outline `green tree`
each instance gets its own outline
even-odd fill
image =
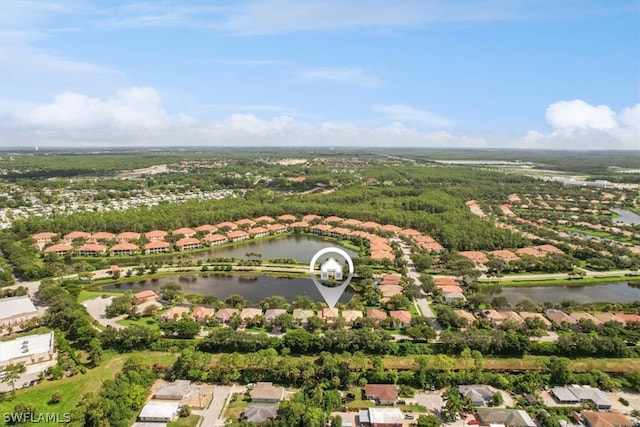
[[[0,382],[10,385],[12,391],[12,395],[15,395],[15,382],[20,378],[22,374],[26,372],[26,368],[24,364],[20,363],[18,364],[9,364],[5,366],[4,372],[5,376],[0,379]]]

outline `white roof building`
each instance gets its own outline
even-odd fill
[[[36,308],[28,296],[15,296],[17,297],[0,298],[0,327],[11,326],[9,325],[20,323],[29,319],[37,314],[37,310]]]
[[[398,408],[388,408],[374,407],[368,409],[369,422],[373,426],[396,426],[394,425],[402,426],[404,421],[404,417],[402,411]]]
[[[145,404],[139,416],[139,420],[145,422],[167,422],[175,420],[178,416],[179,406],[179,402],[175,401],[161,401],[153,400]]]
[[[52,353],[54,348],[54,332],[44,334],[25,336],[7,341],[0,341],[0,371],[2,371],[5,365],[13,363],[20,363],[31,364],[27,362],[37,363],[39,360],[34,360],[37,356]]]

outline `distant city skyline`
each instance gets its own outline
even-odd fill
[[[434,147],[463,148],[640,149],[640,3],[634,0],[605,1],[601,0],[404,0],[204,1],[0,0],[0,147],[6,147],[203,146]]]

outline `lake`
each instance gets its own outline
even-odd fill
[[[640,224],[640,215],[628,210],[616,208],[609,209],[620,216],[612,219],[614,223],[624,223],[629,225]]]
[[[640,299],[640,288],[629,286],[627,282],[618,282],[597,285],[575,286],[551,286],[529,287],[504,287],[491,294],[492,297],[497,295],[504,296],[511,304],[515,304],[522,299],[527,298],[538,304],[545,302],[558,303],[570,299],[582,303],[607,302],[620,302],[629,303]]]
[[[251,301],[257,303],[269,296],[278,295],[285,297],[289,301],[293,301],[297,295],[308,295],[313,301],[320,302],[324,301],[313,282],[307,278],[278,278],[262,275],[231,275],[227,276],[217,275],[185,275],[174,277],[168,277],[125,284],[104,285],[103,290],[114,290],[138,292],[144,290],[152,290],[159,292],[162,284],[171,281],[178,282],[186,294],[210,295],[222,300],[233,294],[238,294]],[[354,294],[347,289],[338,302],[347,303]]]
[[[331,246],[340,248],[346,251],[350,257],[355,258],[358,254],[337,244],[332,241],[326,240],[318,236],[302,235],[295,235],[280,238],[261,240],[253,240],[235,244],[233,246],[213,248],[206,251],[200,251],[192,253],[194,261],[220,257],[232,257],[238,259],[246,259],[245,253],[250,252],[256,252],[262,254],[262,261],[278,258],[293,258],[301,262],[310,262],[315,253],[324,248]]]

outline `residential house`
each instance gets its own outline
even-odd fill
[[[337,225],[342,223],[344,220],[344,219],[338,216],[330,216],[326,218],[325,219],[325,223],[333,225]]]
[[[458,292],[448,292],[443,294],[442,298],[443,302],[448,303],[456,302],[461,301],[463,302],[466,301],[466,298],[462,293]]]
[[[475,264],[479,265],[483,265],[487,263],[489,260],[487,256],[482,252],[478,251],[462,251],[458,253],[464,257],[470,260]]]
[[[48,232],[41,232],[43,233],[39,233],[32,235],[32,237],[36,242],[37,245],[41,248],[45,245],[49,243],[52,243],[52,239],[56,237],[58,233]]]
[[[406,310],[390,310],[389,315],[393,320],[396,327],[407,327],[411,326],[412,316],[410,312]]]
[[[626,322],[615,314],[606,312],[602,312],[604,313],[597,314],[593,317],[595,317],[603,323],[612,322],[616,322],[622,324],[623,326]]]
[[[269,230],[263,227],[253,227],[248,230],[249,235],[254,238],[258,238],[265,237],[269,235]]]
[[[391,405],[395,404],[398,398],[398,394],[399,390],[397,386],[393,384],[366,384],[364,391],[365,399],[374,401],[379,404],[384,405]]]
[[[497,390],[491,386],[485,385],[459,385],[458,390],[461,396],[469,398],[475,406],[483,406],[491,401]]]
[[[105,242],[111,240],[112,240],[116,237],[114,233],[106,232],[97,232],[93,234],[92,234],[88,240],[92,241],[93,242]]]
[[[383,231],[393,233],[397,233],[401,231],[403,229],[402,228],[392,224],[387,224],[385,225],[384,225],[380,228],[382,232]]]
[[[132,243],[127,242],[123,242],[115,245],[110,248],[109,251],[113,256],[131,255],[135,254],[138,250],[138,246]]]
[[[238,228],[237,224],[236,224],[232,222],[227,221],[216,224],[215,226],[218,230],[223,232],[228,231],[234,230]]]
[[[206,224],[195,228],[196,231],[201,233],[205,235],[210,235],[218,231],[218,228],[212,225]]]
[[[216,312],[215,317],[220,323],[224,324],[228,324],[233,315],[238,312],[238,310],[233,308],[221,308]]]
[[[593,323],[597,325],[602,324],[602,322],[597,318],[591,314],[586,312],[572,312],[570,316],[579,322],[581,320],[589,320],[593,322]]]
[[[17,325],[30,319],[37,316],[37,310],[30,298],[26,295],[22,296],[0,298],[0,328],[2,328]]]
[[[545,318],[542,314],[538,313],[521,311],[517,313],[526,321],[527,318],[536,318],[541,320],[545,325],[547,329],[551,327],[551,322]]]
[[[293,222],[289,224],[289,227],[294,230],[307,230],[309,227],[309,223],[305,221],[299,221],[297,222]]]
[[[328,233],[332,228],[333,227],[327,224],[317,224],[310,227],[310,231],[313,233],[318,234],[328,234]]]
[[[388,260],[392,262],[396,259],[395,258],[394,254],[388,251],[378,250],[374,251],[371,251],[370,258],[375,261],[379,261]]]
[[[268,323],[273,323],[277,317],[283,314],[287,313],[287,311],[283,309],[267,309],[264,314],[265,318]]]
[[[498,259],[500,259],[506,262],[516,261],[520,259],[520,257],[513,252],[508,250],[496,250],[488,252],[488,253]]]
[[[418,231],[414,229],[404,229],[399,232],[399,233],[401,236],[411,238],[415,238],[422,235],[421,234],[419,231]]]
[[[233,231],[231,231],[227,233],[227,237],[228,237],[230,241],[235,242],[246,240],[250,238],[249,234],[243,231],[237,230]]]
[[[298,309],[298,308],[293,310],[292,316],[294,320],[300,324],[306,324],[309,318],[314,316],[314,314],[313,310],[303,309]]]
[[[576,405],[581,401],[566,387],[554,387],[549,392],[556,402],[565,405]]]
[[[597,410],[611,410],[612,403],[607,394],[599,389],[594,387],[584,386],[571,386],[566,388],[578,398],[580,402],[589,402],[593,404]]]
[[[363,317],[363,315],[362,311],[358,310],[343,310],[342,312],[342,316],[346,323],[350,325],[354,323],[359,319]]]
[[[457,293],[461,294],[463,293],[463,289],[459,286],[438,286],[438,288],[443,294],[452,293]]]
[[[335,321],[339,316],[339,310],[336,308],[329,308],[327,307],[318,312],[318,317],[319,317],[327,323],[330,324],[334,323]]]
[[[362,226],[361,225],[362,223],[362,221],[355,219],[345,219],[347,220],[343,221],[342,225],[346,227],[352,227],[350,228]]]
[[[452,278],[442,277],[436,277],[435,279],[434,277],[434,282],[437,287],[452,286],[460,286],[460,283],[456,280]]]
[[[144,249],[146,254],[158,253],[169,252],[170,246],[169,242],[163,241],[152,241],[144,245]]]
[[[136,304],[140,304],[149,301],[156,301],[160,299],[159,295],[155,292],[152,290],[144,290],[134,294],[135,302]]]
[[[281,234],[286,232],[287,231],[287,227],[281,224],[270,224],[266,227],[271,234]]]
[[[91,235],[90,233],[82,231],[73,231],[63,236],[63,239],[67,242],[71,242],[77,239],[82,239],[84,240],[90,237]]]
[[[134,232],[123,232],[118,234],[115,238],[116,242],[121,243],[129,242],[138,240],[141,236],[140,233]]]
[[[380,322],[388,317],[387,312],[383,310],[379,309],[367,309],[366,312],[366,317],[374,320],[376,324],[379,324]]]
[[[296,217],[293,215],[289,214],[286,214],[278,216],[278,220],[282,222],[291,223],[296,221]]]
[[[284,387],[279,387],[273,386],[273,383],[269,382],[258,382],[254,388],[250,392],[251,401],[255,403],[277,403],[282,401],[284,397]]]
[[[499,408],[491,409],[487,408],[477,409],[476,419],[477,418],[481,426],[497,426],[520,427],[537,427],[536,423],[531,418],[527,412],[523,410],[511,409],[503,409]]]
[[[197,238],[191,237],[185,237],[180,239],[175,243],[176,247],[180,250],[185,250],[196,249],[200,247],[200,242]]]
[[[219,234],[212,234],[205,236],[203,240],[208,244],[211,246],[220,245],[227,243],[229,240],[226,236]]]
[[[246,321],[262,315],[263,313],[262,309],[256,308],[243,308],[240,313],[240,317],[244,323]]]
[[[151,242],[161,241],[165,239],[168,233],[166,231],[160,230],[153,230],[146,233],[145,234],[146,239]]]
[[[465,310],[461,309],[456,309],[455,308],[454,313],[460,317],[466,319],[468,324],[470,325],[476,320],[475,316],[471,313]]]
[[[343,227],[336,227],[328,231],[328,235],[331,237],[338,238],[347,238],[351,235],[352,231],[350,229]]]
[[[622,414],[614,412],[602,412],[583,410],[580,415],[586,427],[633,427],[634,424],[630,418]]]
[[[360,228],[373,231],[377,230],[381,228],[381,226],[379,223],[371,221],[368,221],[361,224],[360,223]]]
[[[192,237],[196,235],[196,231],[190,228],[184,227],[173,230],[171,234],[178,237],[188,238]]]
[[[177,400],[179,401],[183,399],[189,394],[190,390],[190,385],[191,381],[187,380],[175,380],[175,381],[168,383],[157,390],[154,395],[154,399],[165,400]]]
[[[276,418],[277,414],[278,406],[267,406],[249,405],[242,413],[240,418],[244,419],[254,424],[259,425],[263,424],[267,419],[272,419]]]
[[[44,251],[46,253],[54,253],[60,256],[63,256],[69,253],[73,250],[73,246],[71,244],[61,243],[59,244],[55,244],[45,248]]]
[[[514,311],[499,311],[503,318],[503,321],[508,320],[512,321],[519,325],[521,325],[524,323],[524,319],[517,313]]]
[[[307,223],[316,222],[322,220],[322,217],[319,216],[314,214],[309,214],[304,216],[303,215],[302,221]]]
[[[393,274],[385,274],[382,278],[379,283],[379,285],[398,285],[401,283],[401,279],[402,279],[401,275]]]
[[[631,313],[630,314],[619,312],[617,314],[616,312],[616,317],[620,319],[624,322],[625,325],[630,322],[640,322],[640,315],[635,314]]]
[[[378,288],[382,294],[382,299],[387,300],[392,297],[396,295],[401,295],[404,288],[400,285],[383,285],[378,287]]]
[[[101,244],[91,243],[86,243],[78,248],[77,251],[78,255],[83,256],[96,256],[104,254],[107,248],[107,246]]]
[[[577,321],[573,318],[560,310],[554,309],[547,309],[545,312],[545,316],[553,323],[560,325],[564,322],[571,324],[577,324]]]
[[[191,319],[196,321],[201,324],[206,324],[208,320],[214,316],[215,310],[214,308],[207,307],[201,306],[197,306],[193,311],[190,316]]]
[[[243,219],[242,219],[235,221],[235,224],[239,226],[241,228],[247,228],[252,227],[255,225],[255,221],[245,218]]]
[[[173,306],[164,312],[158,319],[161,322],[172,322],[180,319],[182,316],[190,311],[189,307],[179,306]]]
[[[261,216],[257,218],[255,218],[255,222],[258,224],[270,224],[276,221],[273,218],[269,216]]]
[[[496,325],[500,325],[504,320],[504,319],[503,315],[499,312],[493,309],[484,309],[486,310],[482,310],[477,313],[479,317],[481,317],[485,318],[489,320],[494,324]]]

